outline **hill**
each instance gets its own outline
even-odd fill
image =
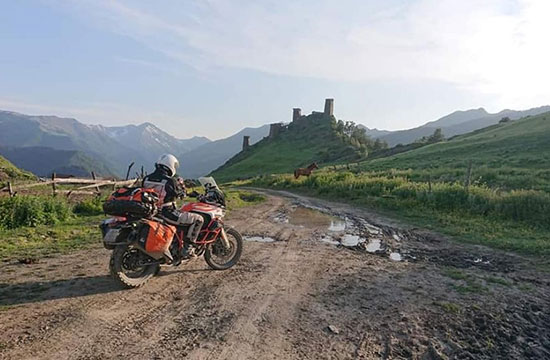
[[[45,177],[49,176],[54,172],[58,174],[63,174],[86,177],[90,176],[91,171],[100,176],[112,176],[116,173],[107,167],[102,163],[88,156],[84,153],[80,151],[70,150],[58,150],[46,147],[8,147],[0,146],[0,154],[17,166],[36,175]]]
[[[357,161],[365,150],[355,140],[350,141],[349,135],[356,131],[364,136],[364,131],[353,125],[345,130],[348,136],[338,131],[338,127],[344,127],[343,122],[337,122],[335,118],[323,113],[315,112],[310,115],[301,117],[287,125],[282,127],[279,134],[264,139],[236,155],[211,174],[222,181],[238,178],[245,178],[265,174],[291,172],[296,168],[306,166],[315,161],[320,165],[348,161]]]
[[[372,137],[378,137],[382,140],[386,141],[390,146],[394,146],[398,144],[406,144],[411,143],[424,136],[428,136],[433,133],[435,129],[441,128],[445,137],[451,137],[457,135],[463,134],[496,124],[504,117],[508,117],[512,120],[514,120],[529,116],[533,116],[550,111],[550,106],[544,106],[522,111],[510,110],[503,110],[492,115],[482,108],[463,111],[456,111],[437,120],[429,122],[419,127],[405,130],[396,131],[386,134],[373,133]]]
[[[413,150],[388,157],[364,161],[359,164],[360,169],[366,171],[387,171],[393,169],[408,170],[408,177],[426,180],[429,174],[433,181],[442,180],[448,181],[463,180],[468,167],[471,160],[473,171],[472,179],[477,182],[494,187],[514,189],[534,189],[550,191],[550,134],[550,112],[505,123],[501,123],[466,134],[457,136],[447,141],[426,146]]]
[[[0,187],[3,187],[5,182],[11,180],[19,180],[32,179],[35,177],[29,173],[18,168],[5,158],[0,155]]]
[[[179,158],[181,165],[181,175],[187,178],[196,178],[207,174],[220,166],[233,156],[242,150],[243,136],[250,136],[250,144],[254,144],[269,134],[269,125],[265,125],[258,128],[246,128],[231,136],[226,138],[206,143],[180,155]]]

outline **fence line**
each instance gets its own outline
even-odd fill
[[[8,192],[10,196],[15,196],[18,190],[22,190],[40,186],[47,186],[51,184],[54,197],[57,193],[67,194],[65,195],[69,196],[72,194],[80,194],[91,195],[99,193],[101,187],[111,186],[114,190],[116,187],[129,186],[134,184],[139,180],[138,178],[120,181],[115,179],[109,180],[105,179],[73,178],[56,178],[54,173],[52,175],[52,179],[50,180],[18,185],[8,182],[6,186],[0,189],[0,192]],[[56,185],[85,185],[71,190],[59,190]],[[86,190],[95,188],[96,191],[83,191]]]

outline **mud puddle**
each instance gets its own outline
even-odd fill
[[[324,213],[318,210],[301,206],[299,206],[288,216],[288,222],[293,225],[297,226],[301,226],[309,228],[320,228],[332,231],[344,231],[346,227],[346,222],[341,218]]]
[[[401,253],[399,244],[407,238],[404,234],[399,234],[395,229],[384,229],[374,225],[362,218],[354,216],[350,214],[340,215],[332,214],[326,209],[316,208],[305,206],[301,204],[294,204],[287,213],[279,213],[273,218],[277,222],[282,222],[297,226],[319,230],[323,233],[318,241],[332,245],[384,256],[393,261],[403,261],[408,256]]]

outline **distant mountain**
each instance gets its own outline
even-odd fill
[[[378,138],[387,135],[391,133],[391,131],[387,130],[381,130],[374,128],[372,129],[365,126],[361,124],[356,125],[360,128],[365,129],[365,134],[372,138]]]
[[[99,176],[113,176],[114,172],[101,162],[89,157],[81,151],[71,150],[58,150],[46,147],[8,147],[0,146],[0,154],[18,167],[39,176],[49,176],[54,172],[58,174],[68,174],[76,176],[88,177],[92,171]]]
[[[196,137],[184,140],[177,139],[149,123],[116,127],[106,127],[98,125],[85,125],[75,119],[52,116],[33,116],[7,111],[0,111],[0,146],[11,148],[29,148],[17,158],[18,166],[27,169],[34,169],[41,174],[50,173],[57,169],[62,169],[61,159],[67,162],[66,172],[73,171],[79,174],[94,168],[98,173],[113,173],[119,176],[125,176],[128,165],[132,162],[136,163],[132,171],[139,171],[140,167],[144,166],[146,170],[151,170],[152,165],[159,155],[166,152],[177,154],[189,151],[208,142],[206,138]],[[38,164],[31,154],[42,156],[43,164]],[[77,160],[85,164],[82,169],[75,167]],[[10,158],[15,159],[15,152],[11,151]],[[65,153],[53,151],[55,150],[70,151]]]
[[[256,143],[269,134],[269,125],[265,125],[258,128],[246,128],[227,138],[214,141],[204,144],[188,152],[183,153],[179,158],[181,165],[181,175],[187,178],[196,178],[209,173],[223,164],[233,156],[242,150],[243,135],[250,136],[250,145]]]
[[[30,116],[12,112],[0,111],[0,145],[11,147],[45,147],[60,150],[80,151],[121,175],[129,163],[138,159],[134,151],[124,146],[115,140],[105,135],[104,131],[100,127],[85,125],[74,119],[51,116]]]
[[[386,135],[380,136],[380,139],[385,140],[390,146],[394,146],[398,144],[406,144],[411,143],[424,136],[428,136],[432,134],[436,128],[441,128],[444,135],[448,138],[457,135],[463,134],[489,126],[497,123],[504,117],[508,117],[512,120],[516,120],[523,117],[536,115],[550,111],[550,106],[544,106],[523,111],[506,110],[493,114],[488,113],[485,109],[481,108],[463,111],[457,111],[450,114],[439,119],[411,129],[392,132]]]
[[[108,136],[126,147],[136,151],[148,164],[152,164],[157,159],[159,155],[164,153],[181,154],[192,150],[211,141],[205,137],[193,137],[189,139],[178,139],[167,133],[150,123],[145,123],[140,125],[131,125],[116,127],[103,127],[99,126]]]
[[[439,127],[443,128],[460,124],[469,121],[473,119],[478,119],[486,117],[491,115],[483,107],[478,109],[473,109],[462,111],[463,110],[456,111],[437,120],[429,122],[423,125],[423,126],[435,128]]]

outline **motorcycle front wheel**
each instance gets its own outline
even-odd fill
[[[207,247],[204,256],[205,260],[210,267],[215,270],[225,270],[234,266],[240,259],[243,249],[243,242],[242,237],[238,231],[230,227],[226,232],[229,244],[229,248],[226,248],[223,243],[221,237]]]
[[[129,288],[136,288],[143,285],[158,272],[161,265],[157,264],[141,265],[140,263],[144,255],[140,250],[130,245],[118,245],[113,251],[110,261],[110,271],[115,281],[124,287]]]

